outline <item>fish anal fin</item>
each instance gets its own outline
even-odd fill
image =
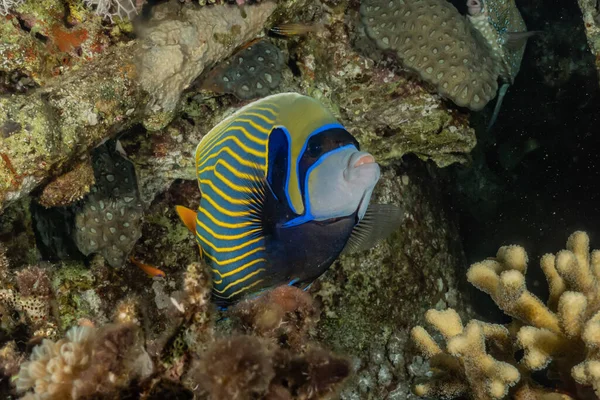
[[[178,205],[175,207],[177,213],[182,221],[189,230],[195,235],[196,233],[196,217],[197,213],[189,208],[182,206]]]
[[[379,241],[386,238],[400,227],[404,214],[403,209],[395,205],[387,204],[370,204],[362,220],[355,226],[347,243],[341,254],[351,254],[369,249],[376,245]]]

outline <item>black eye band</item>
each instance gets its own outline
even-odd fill
[[[298,176],[301,188],[301,192],[303,196],[305,192],[304,183],[307,172],[314,163],[323,155],[337,148],[349,145],[353,145],[360,151],[359,143],[350,133],[344,129],[338,128],[333,128],[319,133],[309,138],[308,142],[303,153],[301,154],[298,165]]]

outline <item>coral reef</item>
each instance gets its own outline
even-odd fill
[[[123,265],[136,242],[141,236],[141,220],[143,211],[138,188],[134,165],[119,153],[120,145],[118,141],[110,140],[95,149],[92,155],[92,161],[96,184],[80,206],[76,206],[75,217],[74,241],[81,252],[86,256],[92,253],[98,253],[104,256],[111,266],[117,267]]]
[[[597,1],[593,0],[578,0],[578,3],[583,15],[583,20],[588,41],[588,43],[592,53],[595,57],[596,68],[600,78],[600,10]]]
[[[9,13],[10,9],[23,2],[25,0],[2,0],[0,3],[0,15],[6,15]]]
[[[81,199],[89,192],[91,187],[95,185],[94,170],[89,160],[84,160],[74,166],[72,170],[56,178],[46,185],[38,198],[38,202],[45,207],[59,207],[69,205],[76,201]]]
[[[268,291],[262,296],[244,301],[232,310],[234,330],[247,333],[243,335],[237,334],[214,342],[195,364],[186,378],[198,383],[197,394],[208,393],[211,399],[245,399],[255,397],[270,399],[319,399],[330,398],[340,389],[341,385],[351,373],[351,365],[349,360],[335,355],[311,342],[308,333],[309,328],[314,328],[317,321],[318,312],[310,295],[297,288],[289,286],[281,286]]]
[[[2,0],[0,3],[0,15],[4,15],[8,14],[11,8],[13,8],[24,1],[26,0]]]
[[[25,25],[46,38],[46,43],[23,30],[18,19],[9,17],[0,29],[0,56],[10,47],[16,58],[2,57],[1,68],[10,63],[10,71],[23,70],[40,88],[28,88],[15,74],[15,86],[7,89],[11,96],[0,98],[0,159],[1,240],[6,240],[14,270],[37,264],[40,256],[55,261],[51,280],[59,333],[79,323],[92,323],[101,331],[105,323],[131,323],[143,330],[147,351],[156,368],[152,377],[123,385],[122,391],[166,398],[174,392],[190,399],[193,389],[210,391],[187,373],[216,345],[240,336],[259,340],[274,374],[264,393],[271,398],[316,398],[371,399],[408,397],[410,351],[405,348],[408,328],[430,301],[459,308],[462,303],[455,287],[454,266],[462,260],[454,225],[441,206],[435,169],[407,153],[442,166],[467,160],[476,138],[464,110],[449,109],[439,96],[425,89],[412,75],[397,69],[386,55],[376,61],[362,54],[358,7],[352,2],[297,0],[289,2],[263,2],[259,5],[201,7],[195,2],[164,2],[152,5],[135,26],[115,18],[116,24],[109,24],[80,2],[43,0],[58,17],[59,35],[34,18],[26,17]],[[201,263],[191,267],[199,256],[192,235],[186,232],[172,208],[176,203],[194,207],[198,199],[193,152],[204,133],[245,103],[228,94],[199,92],[191,85],[201,73],[248,45],[273,24],[299,20],[323,24],[321,28],[299,37],[267,39],[278,49],[285,64],[277,91],[295,91],[313,96],[326,105],[382,164],[382,177],[375,197],[384,202],[401,203],[408,211],[407,223],[392,239],[367,253],[341,259],[308,293],[282,287],[232,311],[228,320],[214,322],[220,318],[208,299],[210,283]],[[148,278],[135,267],[113,268],[99,255],[84,260],[68,250],[51,258],[39,233],[51,231],[38,212],[56,212],[51,221],[75,225],[63,211],[81,207],[87,200],[45,209],[26,195],[38,196],[48,182],[70,171],[107,138],[118,136],[135,168],[144,218],[141,224],[142,238],[134,245],[133,256],[165,271],[165,277]],[[1,333],[20,345],[31,335],[13,331]],[[64,186],[64,199],[74,198],[84,185]],[[54,68],[57,55],[64,56],[67,64]],[[106,174],[94,177],[98,186],[106,182]],[[349,355],[349,359],[334,355],[324,348]],[[63,51],[48,55],[59,43]],[[34,243],[31,225],[38,226]],[[1,393],[8,387],[3,379]]]
[[[251,99],[265,96],[278,87],[282,80],[281,70],[285,67],[284,57],[280,49],[266,40],[261,40],[236,53],[213,70],[203,79],[201,88],[210,90],[219,93],[232,93],[240,99]]]
[[[146,0],[83,0],[86,6],[95,8],[95,13],[103,17],[108,18],[112,21],[114,17],[118,17],[122,19],[131,19],[137,15],[145,1]]]
[[[180,10],[173,4],[166,4],[161,7],[156,7],[155,14],[160,14],[160,18],[143,32],[138,55],[139,80],[143,89],[152,94],[152,100],[146,105],[147,110],[160,111],[170,116],[175,109],[180,95],[205,68],[231,54],[236,47],[253,39],[257,36],[276,6],[273,2],[264,2],[245,9],[245,17],[238,11],[234,12],[220,7],[202,7],[198,10],[188,6]],[[173,118],[165,117],[164,121],[156,118],[151,121],[145,120],[146,126],[160,129]],[[167,18],[167,16],[176,14],[178,18]],[[205,26],[211,26],[210,30],[204,29]],[[177,31],[177,36],[171,33]],[[194,49],[191,53],[188,49]]]
[[[3,375],[9,377],[18,373],[20,366],[25,361],[25,357],[22,353],[18,351],[15,341],[10,341],[3,346],[0,350],[0,382]]]
[[[496,60],[482,36],[474,31],[450,2],[437,0],[424,0],[412,2],[371,0],[361,3],[361,13],[368,35],[374,39],[380,48],[394,50],[405,66],[419,73],[422,79],[433,84],[442,95],[449,98],[457,104],[475,110],[481,110],[496,94],[499,70]]]
[[[524,398],[526,392],[532,390],[542,393],[555,393],[554,389],[537,388],[530,373],[547,368],[549,377],[559,380],[558,387],[566,392],[560,398],[595,398],[600,395],[600,375],[597,368],[598,363],[600,295],[598,284],[600,277],[600,251],[589,251],[589,238],[585,232],[577,231],[568,238],[566,248],[555,255],[547,254],[541,258],[540,265],[547,279],[550,293],[547,305],[527,289],[525,283],[528,259],[525,250],[519,246],[502,246],[495,257],[472,265],[467,274],[469,282],[491,296],[499,308],[514,319],[508,327],[473,320],[463,329],[459,316],[451,309],[441,312],[430,310],[425,318],[444,336],[447,343],[446,352],[442,351],[429,334],[420,326],[412,330],[413,339],[434,368],[442,371],[429,383],[418,385],[416,391],[418,395],[435,395],[450,398],[467,395],[475,399],[500,399],[506,396],[510,386],[516,386],[511,391],[516,398]],[[514,356],[518,348],[524,350],[523,358],[517,363]]]
[[[9,271],[9,263],[6,257],[4,246],[0,245],[0,329],[10,332],[14,330],[20,322],[26,322],[29,330],[33,336],[46,337],[54,337],[57,333],[57,327],[51,312],[51,301],[53,297],[51,286],[50,269],[37,266],[31,266],[15,271]],[[13,311],[19,314],[19,320],[14,320],[12,316]]]
[[[258,336],[272,339],[281,345],[294,348],[299,348],[306,343],[309,330],[314,329],[319,318],[319,311],[310,295],[298,288],[290,286],[281,286],[268,292],[257,299],[244,301],[235,306],[232,311],[233,316],[246,333],[251,333]]]
[[[21,365],[15,384],[18,392],[22,393],[27,392],[25,399],[63,399],[68,398],[77,399],[99,394],[104,395],[115,394],[135,378],[148,376],[152,371],[152,363],[144,349],[136,325],[107,325],[100,329],[86,326],[77,326],[70,329],[64,338],[56,342],[45,339],[42,344],[35,347],[29,360]]]
[[[209,393],[211,399],[220,400],[230,399],[238,400],[264,396],[275,373],[269,352],[258,338],[247,336],[239,336],[220,340],[212,344],[210,349],[204,354],[196,368],[191,370],[190,374],[196,382],[200,383],[200,392],[205,391]]]

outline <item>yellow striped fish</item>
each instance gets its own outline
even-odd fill
[[[197,212],[178,206],[177,211],[184,223],[195,235],[202,256],[212,268],[213,296],[218,305],[226,306],[249,294],[283,283],[307,286],[327,269],[342,251],[358,250],[372,246],[376,240],[387,235],[397,226],[402,212],[395,206],[369,205],[371,193],[379,178],[379,167],[371,154],[360,151],[358,142],[317,100],[294,93],[284,93],[267,97],[245,106],[213,128],[198,144],[195,157],[201,199]]]

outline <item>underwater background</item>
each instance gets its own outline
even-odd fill
[[[0,0],[0,399],[38,399],[417,399],[598,399],[600,395],[600,259],[598,167],[600,112],[600,5],[594,0],[362,0],[221,1],[217,0]],[[198,252],[198,241],[179,217],[176,205],[196,210],[201,201],[195,155],[197,145],[216,126],[267,95],[295,92],[316,100],[379,163],[380,175],[369,204],[393,205],[403,212],[390,235],[367,250],[338,255],[322,277],[293,286],[283,277],[275,288],[241,299],[223,311],[214,302],[215,271]],[[311,247],[298,238],[289,248],[310,255]],[[508,88],[495,119],[496,96],[506,82]],[[298,121],[312,121],[315,114],[299,113]]]

